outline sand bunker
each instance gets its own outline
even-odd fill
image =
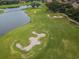
[[[31,50],[34,46],[39,45],[42,43],[37,39],[39,39],[46,36],[44,33],[39,34],[34,31],[34,32],[31,33],[38,36],[36,37],[31,37],[29,38],[30,42],[30,44],[28,46],[24,47],[19,43],[16,44],[16,47],[23,51],[27,51]]]
[[[53,18],[63,18],[63,16],[53,16]]]
[[[35,10],[34,13],[37,13]]]
[[[50,18],[63,18],[63,16],[51,16],[48,14],[47,16]]]

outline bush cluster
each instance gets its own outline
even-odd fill
[[[33,8],[38,8],[41,4],[40,3],[35,1],[36,2],[32,2],[31,5]]]
[[[7,1],[0,1],[0,5],[4,5],[15,4],[19,3],[19,1],[9,1],[5,0]]]

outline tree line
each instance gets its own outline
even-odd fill
[[[79,22],[79,7],[75,9],[72,5],[72,4],[69,3],[65,4],[59,3],[58,1],[54,1],[50,3],[46,3],[46,5],[50,11],[62,13],[64,13],[70,17],[70,18],[75,20]]]

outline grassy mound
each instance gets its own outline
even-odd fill
[[[78,47],[79,43],[79,27],[78,27],[75,25],[74,24],[70,24],[70,23],[67,19],[67,18],[63,16],[63,18],[53,18],[54,14],[55,16],[59,16],[62,14],[56,13],[57,14],[53,13],[48,13],[43,9],[45,8],[39,8],[37,9],[27,9],[27,12],[31,19],[31,22],[25,25],[10,32],[4,36],[0,39],[0,59],[79,59],[79,45]],[[36,36],[32,34],[32,31],[35,31],[39,33],[45,33],[46,35],[46,37],[40,39],[40,40],[42,43],[43,44],[33,47],[30,51],[26,52],[22,51],[16,48],[16,43],[18,43],[18,42],[22,44],[23,46],[27,46],[29,43],[29,42],[28,38],[33,36],[34,37]],[[49,14],[50,16],[50,17],[48,16]]]

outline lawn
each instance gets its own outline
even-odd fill
[[[24,5],[28,5],[32,3],[17,3],[19,4],[15,4],[7,5],[0,5],[0,9],[12,8],[17,8]]]
[[[20,6],[17,4],[13,4],[11,5],[0,5],[0,9],[12,8],[16,8]]]
[[[0,14],[4,12],[3,10],[0,10]]]
[[[31,22],[10,32],[3,36],[0,40],[0,59],[79,59],[79,27],[77,25],[70,23],[66,17],[59,13],[54,13],[48,12],[43,8],[38,8],[34,9],[30,8],[32,9],[26,9],[26,14],[27,12],[31,20]],[[20,50],[15,46],[17,42],[20,42],[23,46],[27,46],[29,43],[29,42],[28,38],[34,36],[32,37],[37,37],[31,33],[33,32],[31,31],[36,31],[38,33],[45,33],[46,35],[45,37],[40,39],[40,41],[43,43],[39,45],[32,48],[30,51],[26,52]],[[62,18],[53,18],[53,16],[60,16],[60,15],[64,17]],[[50,16],[50,17],[48,16],[49,14]]]

